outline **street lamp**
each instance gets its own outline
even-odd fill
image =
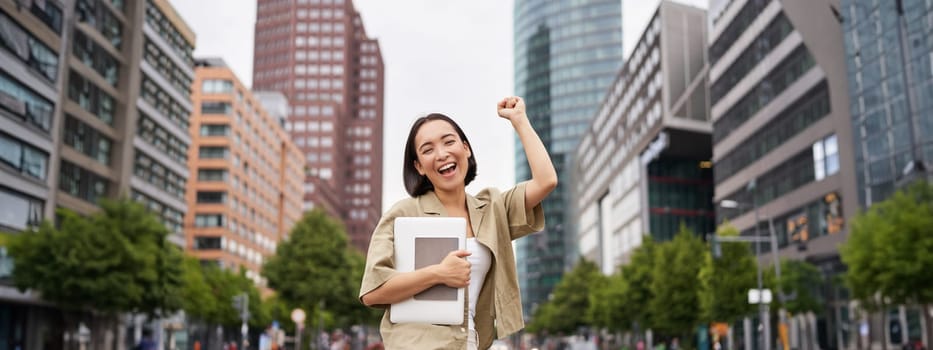
[[[728,209],[735,209],[743,207],[751,207],[754,212],[755,238],[755,252],[756,260],[760,258],[761,250],[760,243],[759,212],[757,204],[757,200],[754,200],[755,196],[752,194],[754,204],[750,205],[732,200],[721,200],[720,207]],[[760,318],[763,326],[762,343],[763,350],[771,350],[770,337],[770,319],[769,314],[768,305],[759,299],[759,308]],[[756,265],[757,269],[757,283],[759,292],[763,290],[763,284],[761,264],[757,261]],[[754,179],[746,188],[750,193],[755,187]],[[772,251],[775,249],[772,246]]]

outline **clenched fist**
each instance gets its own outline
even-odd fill
[[[516,118],[525,117],[525,103],[521,97],[513,96],[509,96],[498,102],[497,107],[498,115],[503,118],[514,122]]]

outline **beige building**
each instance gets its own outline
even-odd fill
[[[791,341],[818,342],[819,348],[852,348],[850,338],[860,326],[850,322],[846,293],[836,277],[846,269],[839,260],[838,246],[847,238],[847,223],[856,213],[858,206],[852,124],[845,54],[838,1],[717,0],[710,3],[709,69],[711,114],[713,123],[713,155],[716,204],[727,203],[730,208],[717,208],[718,219],[728,219],[745,235],[767,235],[773,231],[781,258],[804,259],[817,265],[825,276],[824,309],[814,315],[794,315],[792,325],[808,324],[817,329],[811,340],[797,337],[799,327],[791,326]],[[761,252],[771,252],[770,245],[762,243]],[[763,255],[760,261],[770,263],[772,257]]]
[[[191,111],[190,86],[194,76],[194,62],[191,56],[196,36],[166,0],[113,1],[101,0],[1,0],[0,5],[0,230],[18,232],[44,219],[55,220],[55,209],[66,208],[85,215],[96,211],[99,198],[125,196],[141,202],[160,217],[171,232],[169,239],[180,246],[184,244],[181,219],[188,208],[185,199],[188,148],[191,141],[188,122]],[[64,348],[61,337],[43,337],[41,333],[60,334],[53,312],[34,295],[20,292],[8,283],[12,264],[3,252],[0,258],[0,318],[7,320],[0,332],[11,336],[3,340],[14,348]]]
[[[277,116],[268,112],[225,64],[219,59],[199,59],[191,93],[195,108],[191,116],[190,131],[192,143],[188,153],[188,167],[191,177],[188,182],[187,199],[188,211],[185,217],[186,250],[203,262],[215,263],[222,267],[236,270],[241,267],[246,268],[246,275],[259,285],[265,285],[265,281],[260,275],[262,264],[268,256],[275,254],[276,246],[288,233],[301,216],[304,160],[301,152],[292,142]]]

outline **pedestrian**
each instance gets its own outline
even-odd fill
[[[540,202],[557,186],[557,174],[544,146],[530,123],[522,98],[512,96],[503,99],[497,103],[498,115],[510,122],[522,144],[531,172],[531,179],[502,192],[496,189],[484,189],[474,196],[466,194],[465,188],[477,175],[477,166],[473,148],[462,129],[448,116],[436,112],[417,119],[412,126],[406,142],[403,165],[405,187],[411,197],[398,202],[383,215],[372,236],[359,296],[364,305],[386,309],[380,328],[385,347],[389,349],[485,349],[490,347],[495,336],[502,338],[524,328],[512,241],[544,228],[544,216]],[[394,263],[394,221],[396,217],[437,216],[462,217],[466,219],[467,249],[450,252],[441,263],[405,273],[398,272]],[[414,323],[393,323],[389,321],[390,305],[407,299],[436,284],[468,289],[467,303],[463,308],[468,320],[458,325],[438,325]]]
[[[152,338],[152,330],[148,328],[143,328],[143,335],[139,342],[133,350],[157,350],[157,345]]]

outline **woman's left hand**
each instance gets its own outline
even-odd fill
[[[515,122],[517,118],[522,118],[526,117],[525,108],[525,103],[521,97],[514,96],[510,96],[501,100],[497,105],[498,115],[505,119]]]

